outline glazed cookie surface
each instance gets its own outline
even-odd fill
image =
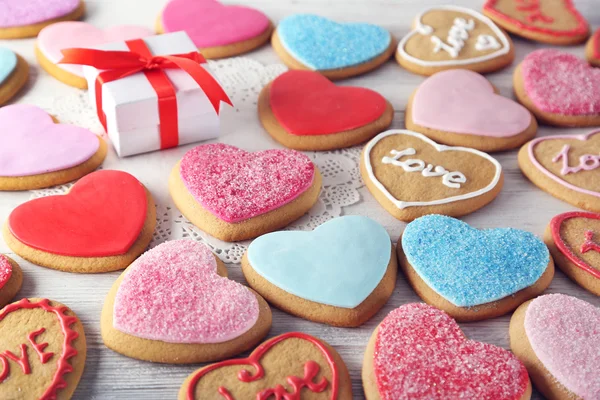
[[[30,37],[34,37],[45,27],[56,22],[76,20],[83,16],[85,9],[84,2],[80,0],[3,0],[0,4],[0,39],[9,39]]]
[[[11,301],[20,289],[23,281],[23,273],[19,265],[13,260],[10,257],[0,254],[0,308],[3,307]]]
[[[421,133],[435,141],[450,145],[473,148],[483,151],[502,151],[518,147],[535,136],[537,132],[537,122],[530,112],[518,103],[497,94],[493,85],[482,76],[472,71],[460,69],[439,72],[425,80],[413,94],[408,105],[405,119],[407,129]]]
[[[250,286],[267,299],[270,303],[283,310],[299,317],[336,326],[359,326],[368,320],[387,302],[395,287],[397,264],[389,236],[382,226],[369,218],[360,216],[345,216],[330,220],[310,232],[293,231],[275,232],[257,238],[250,245],[242,260],[242,270]]]
[[[486,205],[496,197],[503,185],[503,174],[501,165],[493,158],[487,154],[470,148],[452,147],[438,144],[419,133],[406,130],[389,130],[378,135],[367,144],[362,153],[360,164],[361,174],[368,189],[385,209],[396,218],[405,221],[410,221],[422,215],[439,213],[454,216],[465,215]]]
[[[272,39],[272,46],[286,65],[292,69],[311,70],[316,71],[331,79],[341,79],[361,74],[376,68],[388,60],[393,52],[394,41],[390,33],[382,27],[366,23],[339,23],[329,19],[315,15],[307,14],[296,14],[284,18],[277,27]]]
[[[352,391],[350,378],[347,368],[339,354],[325,342],[301,332],[289,332],[268,340],[260,345],[246,358],[228,360],[199,369],[190,375],[185,381],[179,392],[178,400],[189,400],[214,398],[241,399],[265,399],[269,398],[294,399],[352,400]]]
[[[592,66],[596,67],[600,67],[600,29],[598,29],[588,41],[586,47],[586,57],[588,61]]]
[[[3,231],[5,241],[15,253],[35,264],[68,272],[85,273],[93,273],[113,271],[123,269],[142,253],[150,242],[156,223],[156,211],[152,196],[135,177],[123,171],[101,170],[88,175],[77,182],[66,195],[56,195],[34,199],[22,204],[14,209],[9,216]]]
[[[511,350],[524,363],[535,386],[547,398],[560,400],[575,399],[600,399],[600,378],[597,373],[600,368],[600,310],[592,305],[582,300],[561,294],[549,294],[537,298],[522,305],[512,316],[509,329]]]
[[[500,26],[513,34],[532,40],[544,43],[563,45],[577,44],[585,41],[589,34],[589,29],[587,21],[577,10],[572,0],[487,0],[484,6],[484,14],[488,16]]]
[[[511,228],[502,228],[478,230],[459,220],[441,215],[430,215],[419,218],[407,225],[398,243],[399,265],[414,290],[424,301],[441,309],[459,321],[470,321],[491,318],[510,312],[524,302],[540,294],[549,286],[554,274],[553,262],[545,243],[531,233]]]
[[[529,400],[532,389],[526,368],[513,354],[499,347],[467,339],[456,322],[452,318],[442,311],[422,303],[404,305],[390,312],[373,333],[367,347],[364,358],[362,374],[363,385],[367,400],[430,399],[460,399]]]
[[[339,87],[317,72],[309,71],[291,70],[279,76],[262,90],[258,103],[258,112],[263,126],[272,137],[286,147],[298,150],[313,150],[322,151],[348,147],[364,142],[390,126],[394,111],[390,103],[377,92],[365,88],[353,87]]]
[[[514,56],[513,44],[509,37],[488,18],[474,10],[457,6],[450,5],[433,7],[416,16],[412,31],[400,41],[396,54],[396,58],[399,64],[411,72],[423,75],[431,75],[442,70],[462,68],[484,73],[496,71],[512,63]]]
[[[600,212],[600,130],[589,134],[579,135],[555,135],[535,139],[524,145],[519,152],[518,159],[521,170],[536,186],[556,197],[571,204],[589,211]]]
[[[251,51],[267,42],[271,35],[273,28],[271,23],[267,16],[255,9],[247,7],[234,5],[224,5],[215,0],[173,0],[168,2],[158,19],[157,26],[158,33],[164,33],[184,31],[189,35],[204,57],[210,59],[230,57]]]
[[[29,65],[25,59],[11,50],[0,46],[0,107],[14,97],[25,85],[29,77]]]
[[[0,362],[3,366],[0,378],[0,392],[6,399],[48,399],[67,400],[71,398],[78,384],[84,369],[86,357],[86,340],[83,327],[76,315],[64,305],[45,299],[22,299],[3,308],[0,312]]]

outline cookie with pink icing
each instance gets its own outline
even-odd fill
[[[439,72],[426,79],[411,96],[406,111],[406,128],[421,133],[437,142],[449,145],[467,147],[489,152],[506,150],[518,147],[535,136],[537,131],[537,121],[525,107],[498,94],[496,88],[480,74],[466,69],[455,69]]]
[[[580,299],[562,294],[550,294],[539,297],[521,305],[512,316],[509,329],[511,350],[524,363],[535,386],[546,398],[561,400],[574,399],[591,400],[600,398],[600,326],[600,309]]]
[[[0,309],[10,302],[21,288],[23,279],[23,274],[21,269],[17,263],[9,257],[2,254],[0,254]]]
[[[85,11],[85,5],[83,0],[2,0],[0,3],[0,39],[11,39],[29,37],[35,37],[43,28],[56,22],[77,20],[82,17]]]
[[[83,74],[82,66],[76,65],[58,64],[63,57],[61,50],[71,48],[94,48],[104,44],[141,38],[154,34],[150,29],[140,26],[128,25],[116,26],[105,29],[101,29],[84,22],[69,21],[54,24],[42,29],[37,38],[36,49],[36,56],[43,69],[60,81],[74,87],[87,89],[87,82]]]
[[[580,135],[557,135],[538,138],[531,141],[524,145],[519,152],[518,159],[519,165],[523,173],[538,187],[554,196],[575,206],[589,211],[600,212],[600,130],[586,134]]]
[[[184,31],[190,36],[205,58],[211,59],[231,57],[251,51],[261,46],[269,40],[273,29],[272,24],[266,15],[253,8],[235,5],[224,5],[216,0],[170,0],[163,10],[157,21],[157,33]]]
[[[563,126],[600,126],[600,70],[591,66],[585,61],[572,54],[553,49],[542,49],[530,53],[516,69],[513,76],[515,94],[520,102],[532,112],[540,121],[550,125]]]
[[[236,241],[249,239],[284,227],[302,216],[316,203],[321,189],[322,179],[318,169],[307,156],[294,150],[271,150],[248,152],[233,146],[220,143],[199,145],[186,153],[182,159],[172,170],[169,182],[170,193],[178,209],[196,226],[215,237],[227,241]]]
[[[0,109],[0,170],[0,190],[27,190],[47,187],[73,181],[95,170],[103,161],[108,150],[105,141],[89,130],[71,125],[57,123],[48,113],[38,107],[22,104],[4,107]]]
[[[130,265],[113,285],[106,299],[101,315],[101,333],[105,345],[115,351],[133,358],[155,362],[183,364],[213,361],[230,357],[250,349],[267,334],[271,326],[271,311],[264,299],[252,290],[228,278],[226,266],[204,244],[191,240],[178,240],[164,243],[148,251]]]

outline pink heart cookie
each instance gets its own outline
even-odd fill
[[[2,0],[0,3],[0,29],[4,28],[25,26],[55,19],[64,16],[73,12],[80,6],[81,0]]]

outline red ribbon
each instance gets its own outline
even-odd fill
[[[178,113],[176,95],[176,89],[168,78],[164,70],[169,69],[181,69],[194,79],[207,96],[217,114],[219,114],[221,101],[231,105],[231,101],[220,85],[212,75],[199,64],[207,62],[198,51],[177,55],[153,56],[143,39],[125,41],[130,51],[106,51],[93,49],[75,48],[62,50],[63,58],[59,63],[66,64],[88,65],[104,71],[99,74],[95,83],[95,94],[98,117],[103,126],[107,129],[106,117],[102,108],[102,85],[141,72],[145,74],[157,94],[160,126],[160,134],[161,150],[179,145]]]

